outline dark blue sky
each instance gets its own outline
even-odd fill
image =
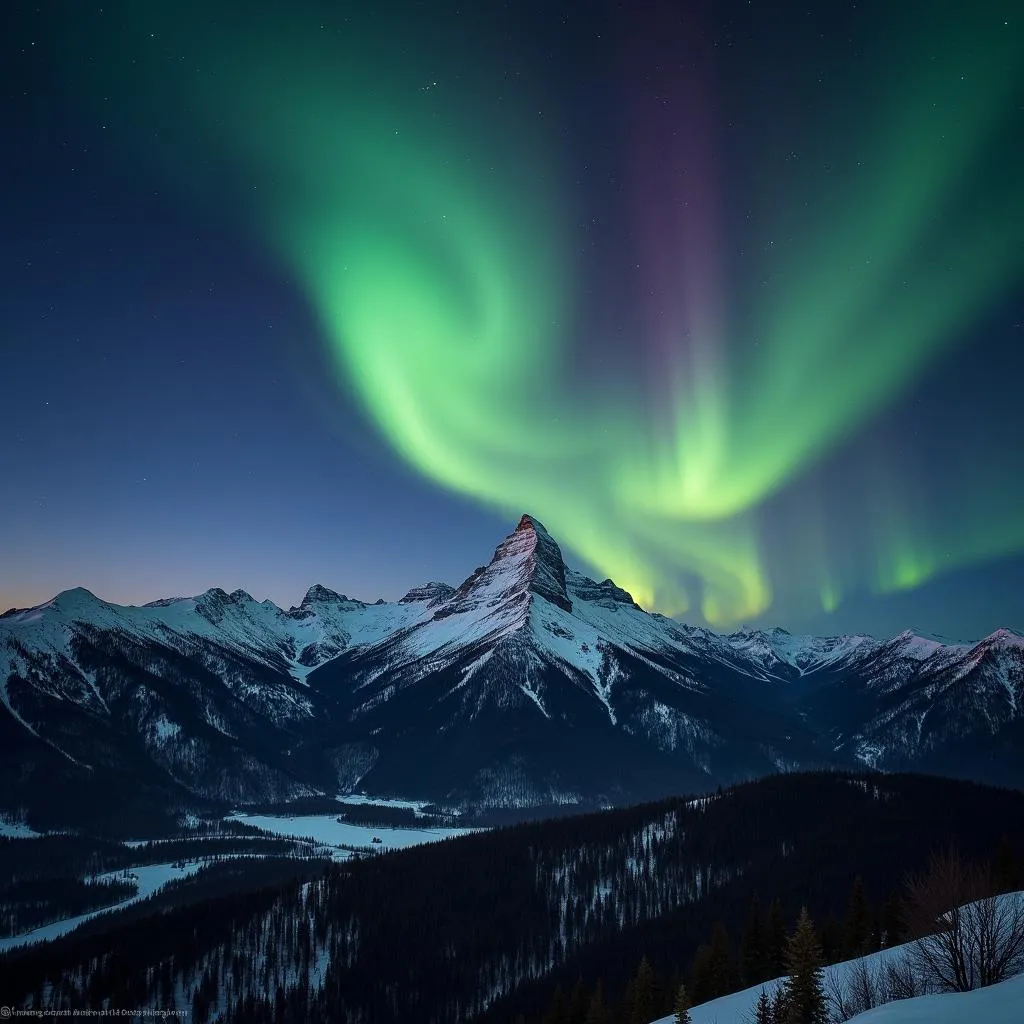
[[[0,457],[0,607],[33,605],[77,584],[120,603],[236,586],[288,606],[316,581],[362,599],[395,598],[428,578],[460,583],[515,523],[514,488],[497,503],[444,485],[403,453],[357,386],[337,371],[321,312],[245,209],[189,189],[160,171],[159,146],[203,150],[198,127],[167,138],[157,99],[139,98],[129,118],[124,97],[97,94],[108,63],[155,60],[131,49],[145,25],[130,4],[68,14],[62,5],[11,5],[1,46],[8,157],[2,166],[0,258],[3,276],[0,397],[6,423]],[[622,250],[645,227],[670,260],[663,207],[623,186],[645,145],[654,153],[668,117],[705,118],[718,155],[704,193],[721,208],[710,236],[739,297],[777,286],[743,268],[757,237],[749,211],[787,201],[796,209],[863,196],[852,175],[832,193],[827,165],[782,178],[790,134],[809,152],[818,137],[837,135],[837,113],[853,109],[850,135],[871,130],[872,78],[856,78],[859,56],[913,45],[910,9],[890,48],[884,5],[783,5],[771,16],[727,4],[665,6],[658,16],[682,25],[700,58],[667,75],[675,56],[656,19],[600,7],[583,19],[577,5],[527,5],[469,19],[443,4],[429,14],[436,37],[404,56],[425,16],[418,5],[395,4],[394,77],[426,52],[439,77],[469,92],[490,61],[503,62],[527,83],[519,96],[543,104],[571,242],[577,336],[643,334],[645,317],[625,274]],[[969,640],[1002,625],[1024,629],[1024,432],[1019,389],[1024,372],[1022,266],[1012,267],[949,328],[950,338],[888,397],[850,424],[749,510],[771,601],[755,621],[803,630],[893,633],[907,627]],[[985,215],[982,196],[1006,194],[1006,218],[1020,216],[1022,95],[1019,77],[976,165],[963,172],[949,205],[934,207],[932,239],[907,266],[936,301],[951,285],[928,260],[985,243],[969,229]],[[592,397],[594,366],[613,366],[622,392],[635,397],[650,388],[628,342],[603,340],[600,358],[557,381],[566,404],[587,405],[592,422],[603,422]],[[975,68],[989,31],[1021,33],[1015,4],[984,3],[974,51],[936,50],[936,60]],[[292,15],[300,30],[334,26],[350,46],[364,28],[339,5],[298,3]],[[525,497],[519,510],[549,520],[570,561],[594,575],[558,504],[534,508]],[[799,106],[799,92],[831,68],[846,71],[814,112]],[[191,14],[180,7],[180,39],[216,37],[216,18]],[[794,214],[779,242],[795,247],[821,227]],[[829,613],[817,599],[823,560],[841,598]],[[709,91],[694,115],[693,84],[696,66]],[[702,570],[681,564],[679,577],[700,592]],[[600,516],[612,546],[627,520]],[[901,164],[905,204],[914,205],[914,174]],[[757,364],[731,351],[738,380]],[[517,119],[487,129],[515,140]],[[821,371],[842,378],[841,351]],[[466,124],[453,112],[445,139]],[[699,599],[684,619],[701,622]],[[254,3],[270,24],[276,8]],[[114,40],[95,41],[108,24]],[[815,540],[810,521],[825,523]]]

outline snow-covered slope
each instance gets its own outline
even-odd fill
[[[0,640],[7,639],[33,650],[67,654],[69,640],[77,627],[99,630],[113,630],[132,637],[164,643],[184,651],[192,638],[207,640],[273,667],[283,669],[301,681],[312,668],[351,644],[371,642],[389,634],[417,616],[431,599],[428,591],[395,604],[367,605],[317,585],[311,587],[300,605],[284,611],[269,600],[259,603],[241,589],[229,594],[216,587],[196,597],[164,599],[144,606],[119,606],[103,601],[82,587],[63,592],[50,602],[32,609],[5,613],[0,619]]]
[[[777,627],[769,631],[742,631],[730,634],[728,638],[732,648],[764,666],[768,672],[775,672],[787,665],[802,675],[833,665],[857,653],[876,648],[878,642],[868,636],[862,635],[831,637],[824,638],[794,635],[783,629]]]
[[[310,687],[334,705],[333,717],[349,722],[375,763],[361,784],[408,792],[408,785],[430,786],[435,796],[451,800],[460,791],[483,803],[613,802],[760,773],[784,764],[819,763],[811,735],[794,711],[767,708],[756,725],[751,718],[763,703],[777,700],[766,689],[759,701],[750,689],[766,676],[722,638],[646,612],[610,580],[599,583],[566,568],[558,544],[535,517],[523,516],[513,533],[497,547],[490,562],[476,570],[455,591],[432,602],[426,614],[379,641],[353,647],[309,677]]]
[[[924,996],[887,1004],[864,1012],[851,1019],[856,1024],[969,1024],[974,1021],[989,1024],[1018,1024],[1024,1016],[1024,976],[1018,976],[999,984],[971,992]]]
[[[933,994],[889,1003],[868,1010],[848,1019],[858,1024],[965,1024],[971,1020],[991,1024],[1017,1024],[1024,1019],[1024,974],[996,985],[966,993]],[[787,979],[782,977],[700,1004],[690,1010],[692,1024],[753,1024],[755,1007],[762,989],[770,995]],[[900,964],[905,958],[910,944],[902,944],[860,958],[828,966],[822,972],[823,989],[828,997],[830,993],[839,992],[848,997],[852,989],[855,972],[865,966],[870,978],[877,978],[888,964]],[[1024,892],[1001,895],[1000,900],[1024,900]],[[659,1018],[654,1024],[674,1024],[674,1016]],[[830,998],[830,1011],[835,1019],[836,1004]]]
[[[933,994],[884,1004],[850,1018],[852,1024],[983,1024],[1019,1024],[1024,1017],[1024,975],[1020,975],[993,986],[964,993]],[[770,983],[703,1004],[690,1010],[692,1024],[750,1024],[754,1019],[754,1007],[762,987],[770,990]],[[674,1024],[674,1016],[660,1018],[656,1024]]]
[[[836,752],[868,766],[895,769],[917,767],[967,775],[989,781],[1020,784],[1024,767],[1020,700],[1024,686],[1024,639],[1008,630],[999,630],[976,644],[943,645],[905,632],[882,644],[861,648],[844,662],[843,671],[832,685],[810,696],[804,707],[832,735]]]

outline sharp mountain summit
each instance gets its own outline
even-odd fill
[[[315,585],[293,609],[216,588],[194,598],[166,599],[140,607],[112,606],[82,588],[64,592],[45,605],[0,615],[0,809],[44,828],[107,824],[118,831],[177,816],[354,791],[422,799],[467,812],[619,804],[782,771],[827,767],[911,769],[1016,785],[1024,784],[1024,639],[1003,629],[975,644],[944,645],[906,632],[882,643],[868,636],[796,637],[781,629],[718,634],[645,611],[609,579],[598,583],[566,567],[558,545],[538,520],[526,514],[490,558],[457,588],[428,582],[394,603],[367,604]]]

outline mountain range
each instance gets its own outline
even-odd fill
[[[827,767],[920,770],[1018,786],[1024,784],[1024,638],[1002,629],[975,644],[944,644],[906,632],[883,642],[867,636],[796,637],[781,629],[720,634],[643,610],[610,579],[599,583],[565,566],[559,546],[537,519],[526,514],[490,559],[457,587],[428,582],[395,602],[362,603],[318,585],[288,610],[223,590],[129,607],[108,604],[84,589],[67,590],[46,604],[0,615],[0,811],[42,827],[76,827],[92,821],[130,830],[145,821],[350,792],[424,799],[448,807],[481,810],[618,804],[782,771]]]

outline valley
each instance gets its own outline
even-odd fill
[[[913,635],[797,637],[780,630],[715,633],[644,611],[613,581],[595,582],[566,567],[558,544],[535,518],[527,516],[458,587],[427,583],[394,603],[365,604],[316,585],[290,610],[222,590],[133,608],[110,605],[81,589],[0,617],[0,657],[7,665],[0,707],[0,767],[7,936],[0,938],[0,983],[24,1006],[125,1004],[188,1007],[199,1021],[342,1020],[348,1023],[577,1024],[557,1010],[560,999],[607,1000],[607,1024],[634,1019],[638,963],[654,978],[650,1020],[685,977],[705,1002],[743,981],[739,968],[711,983],[699,967],[711,934],[729,960],[752,898],[770,900],[784,933],[808,905],[832,957],[841,897],[860,876],[880,915],[894,913],[906,875],[947,843],[987,860],[1002,842],[1021,860],[1024,639],[1004,629],[975,643],[947,644]]]

